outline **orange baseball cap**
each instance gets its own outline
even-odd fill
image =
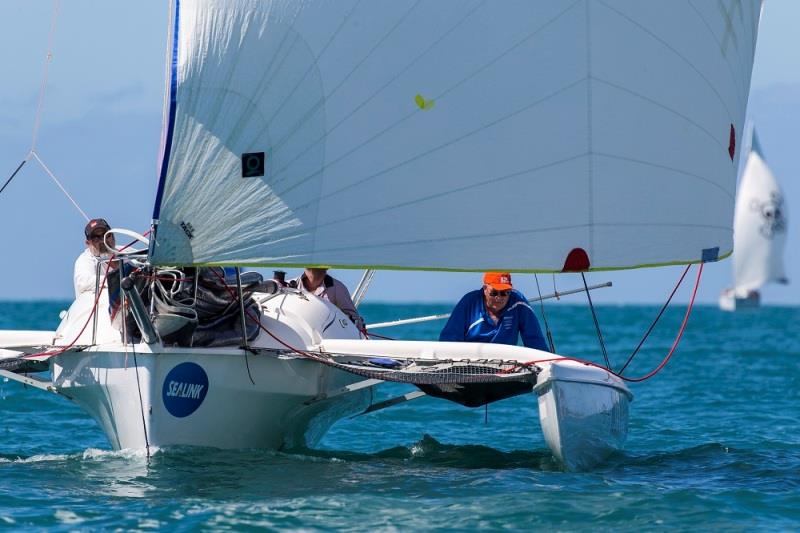
[[[510,273],[502,272],[488,272],[484,274],[483,281],[484,284],[489,286],[496,290],[507,290],[512,289],[511,277]]]

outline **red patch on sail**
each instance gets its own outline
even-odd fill
[[[732,162],[734,159],[736,142],[735,141],[735,129],[733,123],[730,126],[730,135],[728,151]]]
[[[562,272],[575,272],[588,271],[590,267],[590,263],[588,255],[582,248],[574,248],[569,253],[565,261]]]

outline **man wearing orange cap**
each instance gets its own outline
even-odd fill
[[[482,289],[469,292],[458,302],[440,335],[439,341],[459,341],[493,343],[517,345],[519,335],[526,347],[549,351],[537,319],[527,300],[519,291],[513,290],[510,273],[487,272],[484,276]]]

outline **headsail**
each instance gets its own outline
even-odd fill
[[[470,270],[551,271],[620,268],[715,259],[731,251],[735,177],[761,4],[760,0],[742,0],[727,5],[705,2],[510,1],[501,4],[460,0],[376,1],[180,0],[175,6],[175,58],[171,78],[164,165],[154,215],[157,231],[150,253],[153,264],[255,264]]]
[[[756,290],[768,282],[787,282],[783,259],[788,222],[787,217],[788,213],[784,195],[775,177],[767,165],[754,131],[752,145],[742,176],[736,202],[734,226],[734,254],[733,258],[734,276],[734,294],[745,298],[751,291]]]

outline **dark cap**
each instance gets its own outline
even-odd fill
[[[91,237],[95,230],[100,229],[106,231],[110,230],[110,227],[106,220],[101,218],[97,218],[89,221],[85,227],[85,236],[88,240]]]

